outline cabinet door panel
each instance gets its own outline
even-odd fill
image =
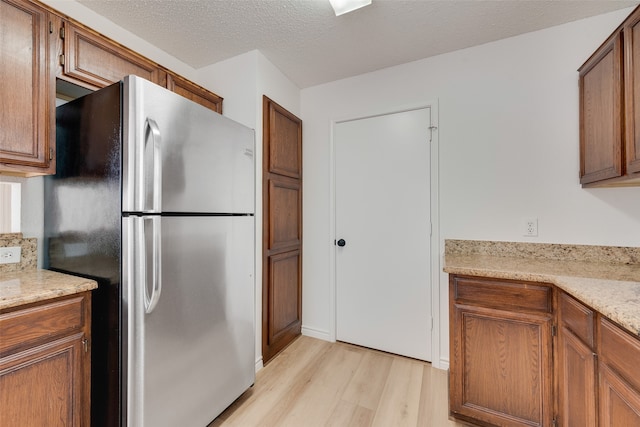
[[[625,42],[625,97],[626,119],[626,149],[627,173],[631,174],[640,172],[640,108],[637,107],[637,103],[640,102],[640,10],[636,10],[626,21],[623,31]]]
[[[627,382],[618,375],[605,364],[601,363],[599,368],[600,372],[600,427],[640,426],[640,392],[631,387]]]
[[[82,425],[84,385],[82,381],[84,373],[82,361],[83,348],[82,341],[83,334],[76,335],[21,353],[0,360],[0,390],[4,390],[0,395],[0,425],[10,427],[36,426],[63,427]]]
[[[2,56],[0,63],[0,91],[3,95],[3,111],[0,115],[0,170],[12,172],[39,172],[29,168],[46,168],[39,173],[47,173],[53,148],[52,136],[54,103],[53,78],[50,65],[50,50],[49,15],[47,11],[29,2],[18,0],[1,0],[0,5],[0,25],[2,29],[0,40],[0,49]],[[1,163],[14,165],[15,169],[10,166],[6,166]]]
[[[70,23],[65,22],[63,78],[75,83],[94,89],[105,87],[120,80],[127,75],[134,74],[155,83],[159,83],[159,69],[156,64],[137,55],[125,48],[101,36]]]
[[[511,426],[537,426],[550,425],[552,417],[552,373],[550,352],[551,346],[551,315],[526,315],[470,306],[455,305],[453,327],[453,355],[451,363],[451,386],[453,391],[451,398],[451,410],[455,415],[496,425]]]
[[[181,77],[171,73],[167,73],[166,87],[170,90],[181,95],[182,96],[221,114],[222,114],[222,106],[223,98]]]
[[[623,111],[622,36],[618,33],[609,40],[580,70],[580,183],[585,184],[621,176],[623,172],[622,158],[623,140]]]
[[[599,335],[599,353],[600,359],[619,373],[638,390],[640,390],[640,372],[637,365],[640,361],[640,340],[623,330],[603,317],[600,322]]]
[[[568,329],[563,327],[560,332],[559,347],[558,379],[559,383],[559,394],[560,426],[565,427],[574,427],[595,426],[597,418],[596,411],[596,364],[595,353]]]

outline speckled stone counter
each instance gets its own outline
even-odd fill
[[[4,264],[0,264],[0,274],[6,272],[35,270],[37,265],[37,239],[33,238],[23,238],[22,233],[10,233],[6,234],[0,234],[0,247],[12,247],[17,246],[21,247],[21,261],[18,263]]]
[[[527,281],[551,283],[625,328],[635,335],[640,336],[640,248],[622,248],[614,247],[498,242],[456,241],[446,241],[445,250],[444,271],[448,273]],[[584,260],[579,260],[581,253]]]
[[[97,283],[92,280],[45,270],[31,270],[33,271],[5,272],[0,273],[0,310],[21,305],[69,295],[97,288]]]

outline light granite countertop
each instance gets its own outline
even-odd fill
[[[0,273],[0,310],[40,301],[46,300],[90,290],[97,288],[97,283],[93,280],[46,270],[32,270],[28,271],[4,272]]]
[[[487,245],[483,242],[483,249],[478,251],[478,245],[460,250],[460,241],[454,241],[445,249],[444,272],[455,274],[549,283],[556,286],[625,328],[636,336],[640,336],[640,264],[624,259],[628,263],[605,262],[596,258],[585,261],[576,260],[574,256],[568,257],[536,257],[535,253],[523,256],[521,252],[497,252],[492,250],[486,251]],[[532,244],[524,244],[530,249]]]

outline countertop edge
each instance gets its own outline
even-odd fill
[[[47,270],[35,270],[31,271],[15,272],[7,274],[3,274],[0,283],[0,311],[25,305],[80,293],[95,289],[99,286],[94,280]]]

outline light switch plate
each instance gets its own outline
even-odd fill
[[[0,264],[20,263],[21,257],[21,247],[17,246],[18,247],[0,247]]]

